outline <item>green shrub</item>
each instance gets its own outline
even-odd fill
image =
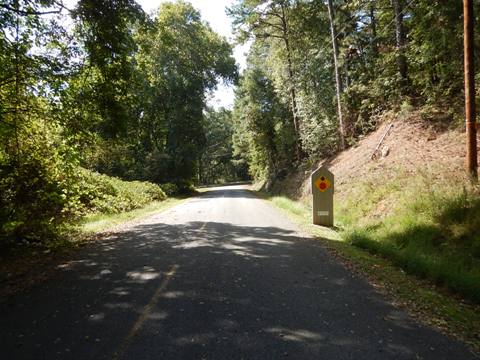
[[[178,188],[178,194],[181,195],[187,195],[191,194],[195,192],[195,189],[193,185],[190,181],[180,181],[176,183],[176,184]]]
[[[89,213],[117,213],[143,207],[151,202],[164,200],[167,196],[158,185],[138,181],[128,182],[89,171],[78,166],[78,155],[75,147],[62,139],[61,127],[41,121],[33,120],[19,130],[18,151],[8,152],[0,149],[0,246],[10,247],[20,243],[36,243],[53,240],[72,222]]]
[[[81,168],[78,175],[79,181],[79,199],[83,214],[88,213],[116,213],[133,210],[144,206],[153,201],[161,201],[166,199],[166,194],[158,185],[148,182],[132,181],[128,182],[112,177],[107,176]]]
[[[74,147],[68,145],[66,141],[61,140],[61,130],[58,126],[33,119],[18,129],[18,139],[15,145],[0,154],[0,244],[17,243],[21,241],[36,242],[43,239],[55,237],[64,221],[72,216],[70,210],[75,209],[75,201],[70,195],[75,186],[75,178],[73,170],[76,166],[76,152]]]
[[[173,183],[166,183],[160,185],[161,188],[165,193],[168,197],[176,195],[179,193],[179,189],[177,185]]]
[[[187,195],[191,194],[195,192],[195,189],[192,183],[188,181],[180,181],[176,183],[165,183],[160,185],[161,189],[164,191],[167,196],[186,195]]]

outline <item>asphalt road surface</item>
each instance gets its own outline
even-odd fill
[[[136,359],[460,359],[476,358],[465,346],[409,319],[407,315],[386,302],[372,287],[337,263],[321,246],[319,242],[308,238],[288,219],[266,202],[255,197],[240,187],[224,187],[213,189],[174,208],[144,220],[135,226],[104,241],[80,250],[71,261],[66,262],[50,280],[0,305],[0,359]]]

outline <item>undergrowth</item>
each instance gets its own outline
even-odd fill
[[[78,190],[81,213],[112,214],[119,213],[141,208],[155,201],[164,201],[167,197],[160,186],[149,182],[131,181],[124,181],[114,177],[111,177],[87,170],[81,169],[80,176],[80,180],[78,184],[79,190]]]
[[[32,186],[17,193],[29,194],[30,202],[20,196],[9,211],[10,216],[0,217],[0,253],[5,253],[16,247],[34,246],[47,247],[59,245],[66,242],[77,223],[86,217],[94,215],[106,215],[119,214],[143,208],[153,203],[164,201],[167,197],[165,193],[160,186],[149,182],[127,181],[93,172],[80,167],[74,167],[68,172],[68,176],[58,175],[59,180],[55,178],[45,178],[39,175],[31,181],[33,185],[42,182],[52,184],[48,193],[44,187]]]
[[[432,281],[436,284],[450,289],[475,302],[480,304],[480,230],[480,196],[478,187],[469,185],[467,180],[454,174],[450,174],[444,178],[434,177],[428,173],[412,174],[399,171],[388,179],[371,179],[364,181],[351,190],[338,194],[336,214],[345,240],[356,246],[388,258],[395,264],[407,272]]]

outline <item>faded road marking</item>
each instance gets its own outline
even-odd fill
[[[173,265],[170,271],[165,274],[165,278],[155,292],[150,301],[144,308],[141,314],[128,334],[125,338],[120,347],[118,351],[114,354],[113,359],[120,359],[131,343],[134,338],[138,333],[147,319],[154,309],[160,297],[175,274],[179,267],[178,265]]]

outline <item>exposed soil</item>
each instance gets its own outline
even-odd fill
[[[389,114],[384,117],[384,121],[377,130],[362,139],[354,146],[329,159],[319,161],[310,169],[301,169],[287,178],[281,185],[282,192],[289,188],[287,195],[295,199],[310,197],[311,190],[309,177],[312,170],[325,163],[335,175],[336,193],[340,193],[350,186],[356,178],[381,176],[383,178],[391,172],[396,172],[400,168],[414,176],[419,171],[433,173],[439,177],[454,173],[464,173],[466,146],[464,130],[460,128],[447,128],[438,126],[438,122],[428,122],[422,119],[419,112],[413,112],[407,116],[396,118]],[[376,152],[377,145],[390,127],[390,129]]]

